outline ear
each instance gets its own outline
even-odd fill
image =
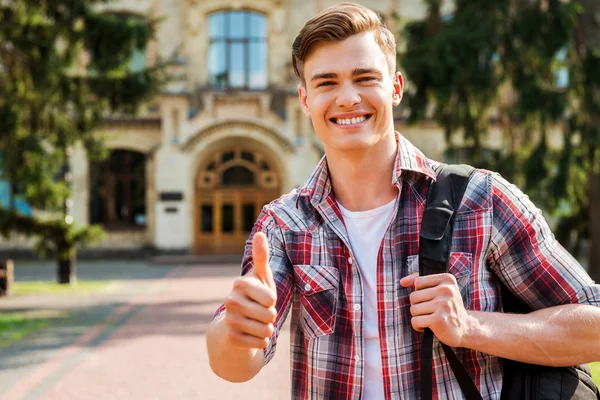
[[[401,72],[396,72],[393,78],[393,85],[394,89],[393,96],[393,106],[398,106],[400,103],[402,99],[403,95],[404,81]]]
[[[305,84],[300,83],[297,88],[301,107],[306,116],[310,116],[310,112],[308,104],[307,95],[307,91],[304,85]]]

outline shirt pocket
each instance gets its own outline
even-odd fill
[[[447,271],[455,277],[465,308],[469,309],[471,306],[471,282],[472,260],[472,254],[464,252],[451,252]],[[407,256],[407,275],[414,273],[419,271],[419,255]]]
[[[316,265],[293,265],[296,285],[300,300],[301,306],[300,314],[301,316],[299,325],[303,332],[306,339],[310,340],[333,333],[335,322],[335,316],[337,309],[340,274],[338,268]]]

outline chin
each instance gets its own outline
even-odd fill
[[[365,150],[373,147],[378,141],[379,137],[375,136],[361,137],[363,135],[357,135],[353,137],[340,138],[333,143],[330,143],[330,147],[339,151],[349,152]]]

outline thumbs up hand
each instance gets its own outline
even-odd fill
[[[227,338],[232,346],[251,349],[266,348],[274,331],[274,324],[277,314],[275,307],[277,296],[276,286],[268,263],[269,259],[269,249],[267,239],[264,233],[259,232],[254,235],[252,243],[252,252],[254,264],[253,270],[244,276],[237,278],[234,282],[232,290],[225,302],[226,313],[224,320],[227,327]]]

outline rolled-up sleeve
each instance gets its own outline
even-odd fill
[[[579,263],[556,240],[541,212],[524,193],[497,174],[494,174],[492,187],[493,213],[493,223],[488,256],[488,263],[502,281],[513,293],[534,310],[558,305],[576,303],[600,306],[600,285],[595,284]]]
[[[276,303],[277,317],[274,326],[274,332],[265,351],[265,365],[271,360],[275,353],[278,337],[290,309],[293,290],[293,277],[292,268],[287,255],[281,230],[272,214],[272,210],[268,204],[262,210],[245,245],[245,250],[241,269],[241,276],[245,275],[253,269],[254,263],[252,255],[252,239],[257,232],[263,232],[267,237],[270,252],[269,257],[269,265],[273,273],[273,277],[277,288],[277,299]],[[214,316],[215,318],[225,312],[225,306],[221,305],[217,310]]]

